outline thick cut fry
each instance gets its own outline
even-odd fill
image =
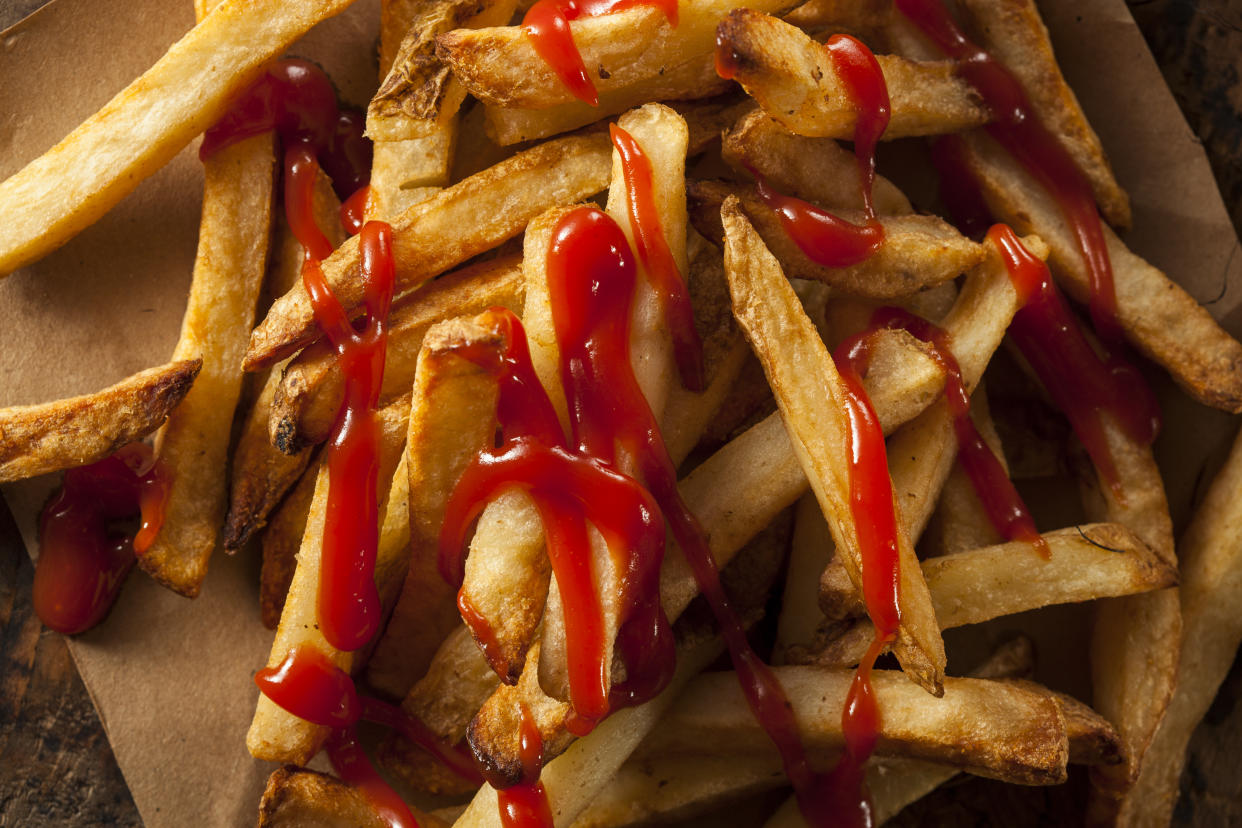
[[[1008,682],[963,678],[946,678],[942,699],[926,694],[897,671],[876,670],[871,675],[877,703],[883,712],[875,756],[902,756],[942,762],[974,774],[1024,784],[1054,784],[1064,781],[1069,749],[1065,721],[1057,702],[1046,693],[1033,691]],[[775,748],[749,711],[735,673],[716,673],[700,676],[687,688],[643,746],[643,756],[701,750],[706,743],[721,751],[771,753]],[[852,675],[851,670],[796,666],[774,668],[795,713],[804,742],[811,754],[831,761],[842,749],[841,714]]]
[[[228,146],[206,160],[202,218],[191,290],[174,359],[201,358],[204,364],[193,388],[156,436],[156,449],[162,462],[171,473],[172,483],[165,502],[165,519],[151,547],[139,558],[139,566],[163,585],[191,598],[198,595],[227,510],[227,458],[234,412],[241,389],[242,376],[238,369],[265,272],[271,225],[274,169],[274,136],[268,133]]]
[[[1148,358],[1161,365],[1190,396],[1204,404],[1236,413],[1242,412],[1242,345],[1216,323],[1205,307],[1156,268],[1132,252],[1108,227],[1103,228],[1114,279],[1118,318],[1130,343]],[[965,134],[967,168],[978,181],[990,211],[1021,233],[1037,233],[1050,246],[1049,262],[1058,283],[1079,302],[1088,301],[1091,282],[1074,233],[1054,201],[1029,174],[997,144],[981,134]]]
[[[591,135],[564,138],[534,147],[473,176],[413,206],[392,222],[397,293],[408,292],[429,278],[518,234],[532,217],[557,204],[571,203],[599,192],[606,186],[610,171],[610,149],[606,135]],[[252,371],[282,358],[314,338],[316,330],[309,297],[299,285],[275,302],[266,319],[254,331],[243,367]],[[359,251],[357,238],[347,241],[323,263],[324,276],[344,307],[352,313],[362,301],[363,284],[359,274]]]
[[[520,260],[516,255],[503,257],[467,267],[429,283],[395,306],[389,316],[389,338],[379,403],[384,404],[407,391],[414,381],[418,357],[425,333],[434,322],[442,319],[479,313],[494,305],[520,311],[525,293]],[[327,439],[341,403],[343,392],[343,378],[334,350],[325,342],[317,342],[303,350],[286,368],[272,404],[269,423],[271,443],[284,452],[296,452],[306,445],[319,443]]]
[[[97,461],[124,445],[153,432],[188,393],[201,367],[201,359],[189,359],[142,371],[110,387],[96,393],[49,403],[0,409],[0,482],[9,482]]]
[[[271,774],[259,806],[259,828],[298,828],[311,825],[321,828],[387,828],[390,823],[377,812],[361,790],[330,775],[286,764]],[[427,825],[421,820],[425,815],[419,814],[420,825]]]
[[[803,137],[792,133],[762,111],[752,111],[737,121],[722,138],[721,156],[738,171],[753,169],[761,174],[780,191],[815,204],[827,210],[863,210],[857,158],[832,139]],[[878,174],[873,183],[873,201],[878,215],[905,215],[914,212],[910,202],[892,182]]]
[[[577,17],[569,25],[575,45],[601,98],[604,94],[649,84],[690,65],[711,71],[717,21],[733,7],[733,0],[683,0],[678,5],[678,23],[674,27],[656,6],[642,5],[603,15]],[[510,108],[541,109],[577,100],[519,26],[507,26],[488,29],[460,30],[441,35],[437,40],[437,52],[472,95],[489,105]],[[648,100],[696,98],[709,94],[701,87],[669,86],[650,90]],[[791,6],[791,0],[758,0],[754,9],[776,13]]]
[[[1121,807],[1118,823],[1159,827],[1168,824],[1178,797],[1180,777],[1190,736],[1207,711],[1234,661],[1242,634],[1242,616],[1236,611],[1242,600],[1242,519],[1242,440],[1238,440],[1197,510],[1178,548],[1181,564],[1180,605],[1183,624],[1176,690],[1146,754],[1136,783]]]
[[[327,642],[317,623],[317,611],[322,544],[328,498],[328,466],[321,463],[294,574],[267,665],[273,667],[279,664],[294,646],[314,647],[347,673],[354,667],[357,653],[338,651]],[[247,746],[252,756],[270,761],[305,764],[317,753],[328,733],[328,728],[307,722],[286,711],[261,693],[247,738]],[[377,469],[377,497],[381,505],[381,518],[387,510],[388,492],[401,457],[408,426],[410,399],[406,397],[385,407],[376,413],[380,433]],[[409,538],[386,532],[380,534],[375,570],[381,596],[387,591],[387,585],[379,582],[381,578],[402,576],[401,568],[395,562],[407,559]]]
[[[984,247],[963,236],[951,225],[933,216],[881,216],[879,220],[884,229],[884,239],[875,253],[859,263],[844,267],[827,267],[810,259],[785,228],[778,212],[764,203],[752,186],[739,186],[710,181],[697,181],[689,183],[688,194],[692,204],[695,228],[710,240],[719,241],[724,237],[719,210],[727,197],[735,196],[765,244],[778,259],[789,276],[823,282],[844,293],[876,299],[890,300],[945,283],[981,262],[985,255]],[[841,218],[860,224],[864,221],[861,211],[836,211]]]
[[[226,0],[185,36],[152,67],[62,141],[0,185],[0,277],[47,254],[98,219],[142,181],[174,157],[190,140],[218,121],[234,98],[263,72],[264,66],[315,24],[344,10],[352,0]]]
[[[796,27],[768,15],[748,9],[736,9],[721,21],[718,30],[718,49],[730,54],[737,73],[733,76],[762,107],[765,112],[793,132],[805,136],[852,140],[858,113],[830,57],[822,45]],[[891,118],[884,139],[957,132],[982,125],[991,119],[977,94],[968,83],[957,76],[953,62],[916,62],[890,55],[878,55],[878,61],[886,82],[891,104]]]
[[[262,562],[260,576],[260,606],[263,623],[267,628],[275,630],[278,626],[288,592],[296,568],[297,558],[314,494],[320,466],[317,461],[309,465],[276,510],[261,537]]]
[[[796,454],[829,522],[836,545],[855,583],[861,583],[862,556],[850,506],[847,447],[849,428],[845,413],[845,394],[832,359],[774,259],[747,220],[735,198],[724,202],[725,258],[735,314],[762,363],[772,385]],[[928,592],[907,534],[899,527],[901,618],[894,650],[905,671],[928,692],[940,695],[945,663],[943,644]]]
[[[381,86],[367,108],[367,136],[378,142],[402,142],[434,136],[453,120],[465,97],[465,89],[435,52],[435,40],[438,35],[460,27],[496,26],[507,23],[517,4],[512,0],[435,0],[427,3],[394,2],[385,4],[381,40]]]

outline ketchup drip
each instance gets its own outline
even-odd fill
[[[882,224],[873,219],[861,225],[856,225],[800,199],[782,194],[771,187],[763,176],[752,170],[756,178],[757,193],[767,206],[777,214],[784,229],[808,258],[825,267],[835,268],[852,266],[866,260],[876,253],[885,238]]]
[[[689,391],[700,392],[704,386],[702,345],[696,327],[687,287],[665,238],[654,195],[652,163],[631,134],[616,124],[610,124],[610,133],[613,144],[620,156],[627,197],[631,230],[639,257],[664,310],[682,383]]]
[[[149,446],[132,443],[99,462],[66,471],[61,490],[45,505],[40,522],[40,552],[33,583],[33,607],[44,625],[64,634],[77,634],[95,625],[106,615],[136,558],[149,548],[163,523],[166,498],[172,481],[163,466],[155,461]],[[136,534],[116,527],[140,519],[142,523]]]
[[[519,727],[520,749],[519,754],[523,771],[522,780],[517,784],[498,790],[498,803],[502,824],[508,828],[535,828],[553,825],[553,818],[543,785],[539,780],[542,763],[542,739],[537,726],[527,706],[523,702],[520,706],[521,718]]]
[[[1009,227],[997,224],[989,230],[986,237],[1002,255],[1015,289],[1024,302],[1008,331],[1058,406],[1067,414],[1076,435],[1116,496],[1121,496],[1122,485],[1105,436],[1104,414],[1111,415],[1131,439],[1149,445],[1159,431],[1160,416],[1153,397],[1130,366],[1103,360],[1088,341],[1059,291],[1055,288],[1045,263],[1028,251]]]
[[[678,0],[538,0],[525,14],[522,24],[523,30],[538,54],[553,70],[569,91],[578,99],[593,106],[598,106],[598,93],[587,72],[582,56],[573,39],[569,23],[579,18],[600,16],[643,5],[650,5],[662,10],[673,27],[678,25]]]
[[[949,334],[934,324],[896,306],[877,309],[872,319],[872,329],[884,328],[905,330],[918,339],[933,346],[932,355],[945,374],[945,398],[951,414],[959,447],[959,461],[970,479],[994,528],[1006,540],[1019,540],[1031,543],[1043,557],[1049,558],[1051,553],[1047,543],[1038,532],[1029,511],[997,457],[983,440],[969,414],[970,400],[958,363],[949,346]]]
[[[872,193],[875,175],[875,154],[876,144],[887,128],[891,115],[890,101],[885,79],[874,55],[866,46],[852,36],[837,33],[825,43],[825,49],[831,60],[837,73],[857,111],[857,120],[854,133],[854,147],[860,175],[860,189],[864,204],[864,212],[868,222],[874,222],[875,214]]]
[[[336,728],[351,727],[359,718],[362,710],[352,678],[313,645],[297,645],[291,649],[278,666],[260,669],[253,678],[262,693],[282,708],[298,717],[315,724]]]
[[[896,7],[944,52],[956,61],[958,72],[980,95],[996,120],[985,128],[1054,198],[1076,237],[1091,282],[1090,313],[1095,329],[1110,351],[1122,343],[1122,331],[1116,317],[1117,309],[1112,269],[1102,227],[1090,185],[1069,154],[1040,120],[1021,85],[1011,72],[987,52],[964,35],[940,0],[896,0]]]
[[[364,223],[368,199],[370,195],[370,185],[365,185],[358,189],[342,203],[340,211],[341,224],[349,235],[355,235],[359,233]]]
[[[383,780],[369,760],[358,741],[354,727],[333,730],[324,746],[333,768],[342,780],[359,789],[380,815],[393,828],[418,828],[419,824],[408,807],[396,792]]]
[[[199,153],[201,159],[206,159],[224,147],[271,130],[276,130],[286,148],[295,143],[305,143],[313,149],[325,171],[332,179],[338,196],[344,201],[368,182],[372,157],[371,142],[364,137],[365,117],[355,110],[340,111],[331,81],[323,71],[307,60],[286,59],[277,62],[236,100],[226,114],[204,134]]]

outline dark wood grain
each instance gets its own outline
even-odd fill
[[[140,825],[141,821],[109,747],[101,725],[61,637],[41,629],[29,602],[33,572],[4,503],[0,500],[0,826],[49,825]],[[1242,4],[1234,0],[1130,0],[1133,13],[1190,125],[1203,143],[1236,228],[1242,233]],[[1176,825],[1242,824],[1242,774],[1237,772],[1238,745],[1242,745],[1242,661],[1236,662],[1218,699],[1193,738]],[[1076,776],[1065,789],[1025,789],[972,779],[952,784],[899,816],[900,825],[1024,825],[1071,824],[1084,786]],[[0,29],[43,4],[43,0],[0,0]]]

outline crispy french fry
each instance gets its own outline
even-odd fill
[[[600,95],[666,79],[678,67],[694,65],[710,71],[718,20],[732,8],[732,0],[684,0],[678,4],[678,25],[671,25],[662,11],[653,6],[638,6],[599,16],[582,16],[569,23],[573,39]],[[437,40],[437,52],[472,95],[488,105],[511,108],[541,109],[577,101],[519,26],[505,26],[487,29],[460,30],[441,35]],[[701,97],[708,93],[701,87],[664,84],[648,90],[648,100]],[[761,11],[778,12],[790,6],[790,0],[759,0],[755,7]]]
[[[763,175],[780,191],[815,204],[830,211],[863,209],[857,160],[853,154],[831,139],[806,137],[794,134],[763,112],[755,110],[742,117],[728,130],[722,141],[721,153],[724,160],[740,172],[750,167]],[[873,197],[876,212],[881,215],[905,215],[914,212],[910,202],[892,182],[877,174],[873,184]]]
[[[317,610],[322,543],[329,488],[327,465],[321,463],[295,569],[267,666],[277,666],[294,646],[309,646],[317,649],[343,670],[351,672],[358,653],[338,651],[327,642],[317,623]],[[305,764],[317,753],[328,733],[328,728],[307,722],[286,711],[261,693],[247,738],[247,746],[252,756],[265,760]],[[380,432],[377,478],[377,498],[385,504],[394,473],[400,461],[408,426],[410,400],[407,396],[376,412]],[[401,568],[393,562],[408,558],[408,534],[403,539],[390,533],[381,533],[375,570],[377,578],[400,576]],[[379,583],[381,595],[386,592],[386,584]]]
[[[162,462],[171,473],[172,482],[165,504],[165,519],[151,547],[139,558],[139,566],[163,585],[190,598],[198,595],[210,557],[216,546],[228,503],[227,458],[234,412],[241,389],[242,374],[238,371],[265,271],[271,223],[275,163],[273,134],[264,134],[226,147],[204,162],[205,184],[197,253],[191,290],[174,359],[201,358],[204,365],[193,387],[156,436],[156,448]]]
[[[1025,542],[1012,542],[925,560],[922,565],[935,613],[943,630],[1049,605],[1147,593],[1176,584],[1176,571],[1123,525],[1110,523],[1070,527],[1042,535],[1053,554],[1046,560]],[[862,656],[875,633],[869,622],[864,619],[811,658],[821,664],[850,666]],[[821,594],[821,603],[853,605],[856,614],[863,609],[855,593],[830,592]]]
[[[380,402],[384,404],[407,391],[414,381],[418,357],[425,333],[432,324],[441,319],[478,313],[496,305],[518,311],[523,304],[524,288],[519,257],[503,256],[496,259],[469,266],[431,282],[394,306],[389,317],[389,337]],[[326,440],[339,409],[343,393],[343,379],[332,348],[326,342],[317,342],[307,348],[288,364],[272,404],[269,424],[271,442],[283,452],[296,452],[305,446]]]
[[[201,359],[188,359],[145,370],[99,392],[49,403],[0,409],[0,482],[9,482],[97,461],[124,445],[154,431],[187,394],[201,367]]]
[[[148,70],[57,145],[0,185],[0,277],[42,257],[94,222],[142,181],[174,157],[182,148],[221,117],[235,97],[261,74],[266,64],[317,23],[346,9],[351,0],[303,0],[293,3],[277,0],[225,0]]]
[[[724,234],[720,218],[721,206],[728,197],[736,197],[760,236],[791,277],[821,281],[844,293],[876,299],[892,299],[945,283],[982,261],[985,255],[984,247],[964,237],[951,225],[933,216],[881,216],[879,220],[884,229],[884,239],[875,253],[863,261],[846,267],[827,267],[810,259],[784,228],[778,212],[765,204],[752,186],[740,186],[711,181],[694,181],[687,186],[695,227],[702,235],[719,242]],[[864,219],[861,211],[836,211],[841,218],[859,223]]]
[[[359,789],[327,774],[286,764],[271,773],[260,804],[258,825],[262,828],[296,828],[300,826],[314,825],[323,828],[345,828],[350,825],[359,828],[386,828],[390,824],[375,809]]]
[[[771,117],[799,135],[851,140],[858,114],[829,55],[819,43],[793,25],[752,9],[735,9],[719,23],[717,48],[729,55],[736,68],[735,78]],[[957,75],[952,62],[915,62],[897,56],[879,55],[878,60],[886,82],[891,104],[891,118],[884,139],[957,132],[982,125],[990,119],[977,94]]]
[[[296,557],[300,548],[319,473],[319,464],[317,460],[311,463],[276,509],[261,536],[260,608],[263,624],[270,629],[277,629],[297,564]]]
[[[520,233],[529,219],[556,204],[570,203],[601,191],[608,181],[610,151],[605,135],[567,137],[534,147],[471,177],[412,207],[392,221],[397,293],[406,293],[431,277]],[[300,285],[275,302],[271,311],[254,332],[242,367],[252,371],[278,360],[316,337],[309,297]],[[363,286],[359,276],[359,250],[356,238],[343,243],[323,264],[325,279],[345,308],[351,312],[361,303]]]
[[[861,582],[862,557],[850,507],[847,448],[848,425],[844,413],[845,397],[835,365],[776,262],[743,214],[736,199],[729,198],[721,211],[725,227],[725,260],[736,317],[764,365],[799,460],[828,520],[837,547],[856,584]],[[898,528],[901,588],[901,618],[894,651],[906,672],[929,693],[940,695],[946,657],[929,595],[906,531]]]
[[[1239,492],[1242,488],[1242,441],[1236,441],[1224,466],[1218,473],[1178,547],[1181,564],[1180,603],[1183,625],[1175,693],[1143,760],[1136,783],[1121,806],[1118,823],[1159,827],[1168,823],[1179,795],[1179,782],[1191,734],[1208,709],[1233,662],[1242,636],[1242,623],[1236,610],[1242,585],[1242,542]]]

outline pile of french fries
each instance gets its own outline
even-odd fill
[[[550,569],[540,517],[526,494],[511,490],[485,506],[472,535],[460,592],[441,577],[437,562],[446,506],[463,471],[495,438],[497,378],[462,354],[505,344],[497,307],[520,315],[538,376],[565,421],[546,270],[554,226],[570,206],[595,199],[629,233],[628,196],[606,125],[628,130],[651,160],[662,230],[692,296],[706,372],[701,393],[683,388],[657,293],[641,278],[633,303],[630,361],[680,475],[679,493],[702,525],[732,601],[748,625],[776,613],[768,648],[815,767],[828,770],[843,752],[842,709],[853,671],[875,633],[862,604],[857,530],[849,507],[848,426],[832,350],[884,305],[900,305],[944,327],[972,398],[972,419],[999,457],[1042,452],[1082,492],[1078,515],[1037,515],[1051,557],[997,535],[960,467],[942,370],[926,344],[896,329],[875,333],[864,384],[885,435],[900,532],[902,621],[890,664],[873,675],[883,721],[866,777],[878,823],[961,772],[1028,786],[1064,783],[1071,764],[1090,768],[1085,820],[1098,824],[1168,824],[1188,740],[1233,661],[1242,623],[1242,441],[1235,447],[1178,543],[1152,450],[1107,420],[1105,438],[1118,472],[1115,485],[1089,463],[1073,439],[1052,446],[1025,421],[989,409],[986,386],[999,383],[1036,411],[1050,405],[1005,336],[1021,303],[995,246],[970,237],[902,192],[927,170],[921,138],[955,134],[991,213],[1013,228],[1074,300],[1087,302],[1090,281],[1071,228],[1045,189],[981,130],[994,116],[948,62],[888,2],[680,0],[678,24],[647,4],[571,22],[571,32],[600,95],[598,107],[575,100],[523,34],[517,0],[384,0],[376,93],[366,117],[375,152],[366,215],[392,224],[397,281],[378,418],[379,553],[374,576],[388,617],[381,636],[357,653],[334,650],[315,623],[328,480],[322,451],[341,406],[342,376],[300,281],[302,251],[277,207],[278,145],[272,134],[246,139],[208,158],[198,253],[180,340],[169,363],[87,397],[0,411],[0,483],[93,462],[148,434],[173,478],[164,523],[139,566],[173,591],[197,596],[215,548],[262,555],[261,615],[277,634],[266,665],[276,667],[294,647],[315,647],[372,693],[396,701],[446,746],[466,742],[486,768],[518,768],[522,710],[534,716],[544,745],[542,778],[557,826],[605,828],[706,814],[788,785],[773,746],[750,713],[686,561],[671,543],[660,574],[660,600],[677,636],[677,673],[657,698],[613,714],[582,739],[571,734],[564,602]],[[154,66],[49,152],[0,185],[0,272],[10,273],[50,252],[101,215],[219,118],[269,63],[349,0],[195,0],[199,23]],[[886,238],[874,257],[846,268],[808,259],[757,193],[752,176],[853,222],[863,216],[857,165],[846,147],[859,115],[821,42],[837,31],[860,37],[877,53],[892,104],[888,138],[909,182],[877,176],[873,201]],[[1242,413],[1242,348],[1182,289],[1105,227],[1121,325],[1130,348],[1167,372],[1196,402]],[[1107,225],[1124,232],[1130,204],[1058,66],[1033,0],[957,0],[954,12],[973,37],[1011,69],[1088,180]],[[260,696],[246,743],[254,757],[279,763],[259,808],[259,825],[387,825],[360,791],[307,767],[329,733]],[[1081,601],[1094,605],[1089,664],[1092,696],[1079,699],[1033,682],[1035,653],[1026,637],[999,642],[982,664],[956,661],[942,631]],[[404,787],[423,825],[499,826],[496,790],[452,773],[408,738],[393,732],[374,745],[379,764]],[[331,181],[320,175],[314,212],[335,248],[322,270],[341,304],[357,313],[363,298],[357,241],[346,239]],[[591,541],[605,627],[615,633],[624,596],[599,533]],[[459,615],[460,600],[494,630],[485,656]],[[768,817],[769,827],[804,824],[792,799]],[[717,77],[716,50],[730,54],[736,83]],[[257,377],[254,395],[242,395],[245,371]]]

